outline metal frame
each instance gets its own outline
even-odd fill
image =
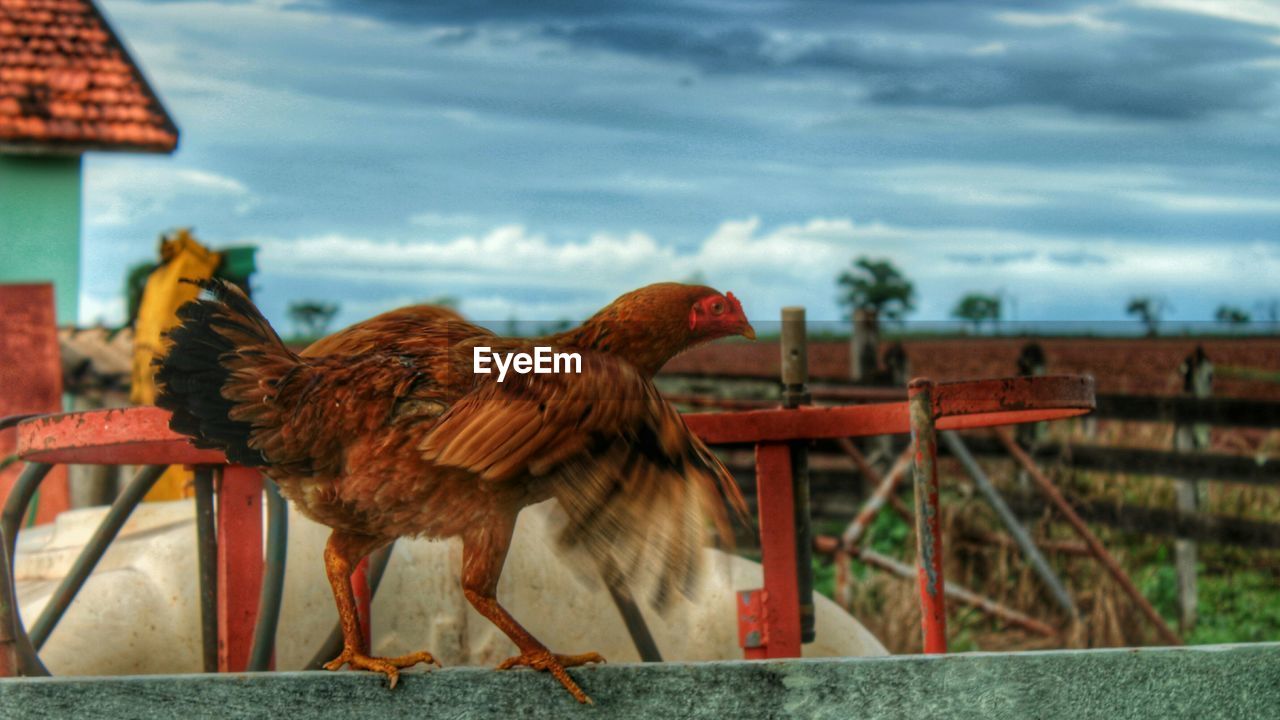
[[[8,499],[0,523],[4,541],[0,565],[5,585],[0,594],[0,675],[48,675],[36,653],[130,513],[166,465],[183,464],[196,467],[196,510],[199,541],[204,668],[226,671],[269,668],[282,591],[287,514],[277,491],[266,482],[269,525],[265,568],[263,563],[261,505],[265,482],[256,470],[226,464],[220,453],[198,449],[168,429],[168,412],[155,408],[131,408],[70,413],[27,419],[18,425],[18,452],[29,464]],[[789,383],[795,407],[741,412],[685,415],[686,425],[710,444],[755,444],[765,587],[743,596],[738,611],[747,657],[798,657],[803,640],[801,577],[801,542],[808,553],[807,507],[797,507],[808,494],[797,490],[794,456],[808,440],[912,432],[917,496],[918,562],[926,652],[946,652],[945,609],[935,461],[937,430],[983,427],[1064,418],[1086,413],[1095,405],[1091,378],[1049,376],[936,384],[923,379],[912,382],[909,402],[823,408],[801,405],[803,381]],[[147,464],[114,505],[29,635],[17,611],[11,562],[21,519],[52,463]],[[371,598],[385,568],[389,547],[372,563],[366,598]],[[219,483],[213,480],[213,467],[221,467]],[[211,501],[216,493],[219,509],[214,515]],[[327,645],[316,656],[331,657]]]
[[[739,594],[739,637],[748,658],[799,657],[801,644],[799,599],[796,590],[796,552],[791,464],[783,460],[789,442],[911,433],[916,486],[917,564],[922,607],[925,652],[946,652],[945,609],[946,588],[942,571],[942,541],[936,479],[936,433],[941,430],[992,427],[1016,423],[1045,421],[1082,415],[1094,408],[1093,378],[1069,376],[1044,376],[940,383],[922,379],[911,382],[909,401],[819,408],[803,407],[684,415],[687,426],[709,444],[754,444],[757,449],[756,477],[765,588]],[[990,605],[988,600],[969,593],[971,604]],[[839,547],[846,553],[857,548]]]

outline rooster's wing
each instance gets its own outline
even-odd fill
[[[610,356],[583,352],[581,373],[511,375],[504,383],[488,382],[454,404],[419,445],[426,459],[440,465],[462,468],[476,474],[482,483],[545,482],[569,519],[558,539],[563,546],[587,550],[603,571],[607,582],[638,580],[655,587],[652,601],[663,608],[673,585],[689,596],[695,587],[709,517],[726,541],[732,541],[723,496],[745,517],[745,504],[735,482],[717,458],[688,429],[680,416],[631,365]]]

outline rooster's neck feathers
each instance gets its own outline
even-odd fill
[[[716,293],[713,288],[675,283],[660,283],[641,288],[621,296],[578,327],[546,338],[549,344],[559,347],[591,350],[620,356],[638,369],[647,377],[652,377],[671,358],[700,342],[689,323],[690,308],[697,299]]]

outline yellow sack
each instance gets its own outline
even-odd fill
[[[131,391],[130,400],[136,405],[154,405],[156,393],[152,360],[165,349],[161,334],[177,324],[177,308],[198,296],[199,289],[192,284],[179,282],[183,279],[206,279],[212,277],[222,259],[221,254],[210,250],[195,240],[186,228],[161,239],[161,265],[149,276],[141,300],[135,325]],[[190,496],[190,473],[179,467],[171,467],[144,498],[148,501],[174,500]]]

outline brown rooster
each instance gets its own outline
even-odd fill
[[[158,373],[159,405],[173,412],[171,427],[201,447],[221,449],[232,463],[260,467],[303,514],[333,529],[325,550],[325,568],[337,603],[345,648],[326,668],[352,667],[385,673],[394,688],[400,668],[436,661],[428,651],[392,658],[365,655],[349,577],[358,560],[400,536],[463,539],[462,589],[470,604],[505,633],[520,650],[498,669],[522,665],[551,672],[581,703],[590,701],[564,668],[604,660],[597,654],[555,655],[523,628],[496,600],[497,585],[520,509],[550,498],[558,500],[567,519],[558,539],[564,548],[585,550],[611,585],[647,578],[655,589],[650,600],[661,609],[673,588],[692,593],[710,517],[723,538],[729,535],[724,499],[745,516],[745,503],[732,477],[649,382],[667,360],[693,345],[729,335],[755,336],[736,299],[707,287],[662,282],[625,294],[576,329],[534,340],[499,337],[445,309],[421,305],[385,313],[323,339],[299,355],[290,351],[251,302],[235,287],[213,280],[200,282],[206,296],[184,306]],[[501,352],[528,352],[537,345],[581,356],[580,373],[496,375],[473,372],[475,347]]]

